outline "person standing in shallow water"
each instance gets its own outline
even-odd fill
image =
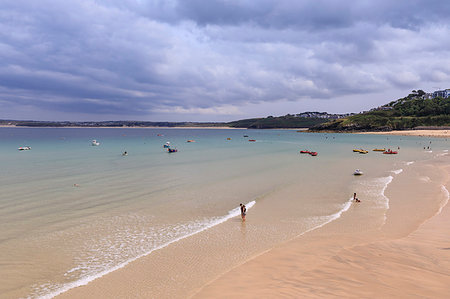
[[[241,217],[244,222],[245,220],[246,212],[246,208],[244,204],[243,206],[242,202],[240,205],[241,213]]]
[[[354,193],[353,200],[356,202],[360,202],[360,200],[356,197],[356,193]]]

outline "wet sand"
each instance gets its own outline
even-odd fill
[[[448,165],[439,169],[437,164],[427,166],[426,169],[417,169],[402,179],[394,181],[388,188],[387,194],[391,199],[391,207],[387,215],[387,221],[381,232],[363,235],[358,234],[358,223],[352,223],[354,233],[350,233],[344,220],[333,225],[287,243],[232,270],[199,291],[193,298],[277,298],[281,296],[292,298],[446,298],[450,292],[450,245],[448,237],[450,233],[450,206],[448,202],[448,192],[443,188],[444,184],[448,190],[450,186],[449,178],[450,168]],[[419,192],[422,188],[412,188],[411,179],[413,175],[424,186],[430,184],[425,178],[429,175],[434,175],[438,182]]]
[[[386,194],[390,199],[390,208],[386,215],[386,223],[380,228],[367,228],[358,210],[363,208],[364,200],[359,204],[353,204],[344,216],[329,224],[265,251],[253,247],[251,226],[240,226],[238,217],[205,232],[208,236],[186,238],[167,247],[135,261],[84,286],[78,287],[61,294],[58,298],[248,298],[277,298],[281,297],[304,298],[391,298],[395,296],[403,298],[447,298],[450,291],[450,244],[447,239],[450,234],[450,208],[448,204],[448,195],[443,186],[450,190],[450,168],[447,155],[425,165],[413,165],[398,176],[386,189]],[[243,255],[230,254],[231,242],[238,233],[249,239],[242,249]]]

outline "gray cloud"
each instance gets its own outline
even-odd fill
[[[448,20],[450,5],[444,1],[287,1],[283,0],[247,1],[199,0],[169,1],[119,0],[109,1],[69,0],[65,1],[45,0],[40,1],[8,0],[0,3],[0,119],[4,110],[20,119],[33,106],[36,111],[35,117],[47,117],[43,110],[75,119],[82,116],[143,119],[167,117],[170,113],[181,116],[210,113],[211,121],[219,114],[228,115],[232,119],[239,115],[239,107],[258,103],[262,105],[276,101],[298,102],[304,99],[329,99],[331,108],[335,97],[362,95],[383,90],[406,90],[447,84],[450,77],[450,28]]]

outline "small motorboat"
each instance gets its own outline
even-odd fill
[[[250,137],[248,135],[244,135],[243,137]]]
[[[168,148],[168,153],[173,153],[178,151],[179,150],[175,149]]]
[[[361,149],[353,149],[353,152],[356,152],[362,154],[367,154],[368,152],[368,151]]]
[[[316,152],[310,152],[309,154],[312,156],[316,156],[319,154]]]
[[[231,140],[231,138],[227,138],[227,140]]]
[[[195,142],[195,140],[187,140],[188,144],[189,143]]]
[[[376,151],[383,152],[387,150],[385,148],[381,149],[376,149],[378,148],[374,149],[372,150],[374,151]]]
[[[166,142],[163,146],[165,148],[170,148],[170,142]]]
[[[255,142],[257,140],[251,139],[247,140],[250,142]]]
[[[101,144],[96,140],[92,140],[92,141],[91,145],[94,146],[98,146]]]
[[[363,173],[360,169],[356,169],[353,174],[353,175],[357,176],[358,175],[362,175]]]
[[[305,154],[310,154],[311,152],[307,150],[301,150],[300,153]]]
[[[393,151],[389,149],[388,150],[383,152],[383,154],[398,154],[398,152],[397,151]]]
[[[24,147],[19,147],[18,150],[21,151],[27,150],[31,150],[31,147],[29,146],[22,146]]]

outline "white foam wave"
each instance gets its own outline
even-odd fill
[[[397,175],[403,172],[403,169],[399,169],[398,170],[394,170],[390,171]]]
[[[349,209],[352,203],[353,199],[353,197],[351,197],[348,201],[343,204],[341,209],[337,212],[331,215],[325,217],[326,220],[320,224],[313,227],[305,231],[298,235],[299,236],[301,236],[307,233],[315,230],[322,227],[331,222],[341,217],[341,215]]]
[[[448,204],[450,198],[450,194],[446,187],[443,184],[441,187],[442,192],[446,195],[446,199],[442,202],[438,211],[436,215],[440,214],[445,206]]]
[[[409,165],[408,166],[414,163],[414,161],[410,161],[405,163],[407,164],[405,165]]]
[[[199,233],[225,222],[232,218],[240,215],[240,206],[231,210],[225,215],[220,217],[216,217],[205,221],[203,226],[189,233],[179,237],[173,239],[165,243],[135,257],[129,259],[125,261],[107,269],[94,274],[88,275],[77,280],[72,282],[61,285],[55,290],[51,290],[48,294],[37,296],[43,299],[52,298],[69,290],[76,287],[86,285],[90,282],[112,272],[124,267],[130,263],[142,257],[146,256],[150,254],[154,251],[164,248],[171,244]],[[256,201],[252,201],[246,204],[247,209],[251,208],[255,205]],[[67,271],[65,275],[72,272],[79,270],[80,267],[76,267]]]

